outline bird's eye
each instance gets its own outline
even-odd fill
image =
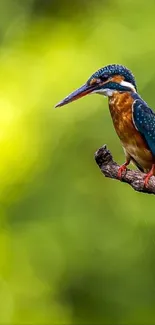
[[[109,76],[105,74],[100,76],[101,81],[105,81],[104,82],[108,80]]]

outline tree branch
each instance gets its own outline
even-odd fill
[[[155,194],[155,176],[152,176],[149,181],[148,187],[144,187],[144,176],[145,174],[139,171],[138,171],[127,169],[127,171],[123,172],[121,181],[118,177],[118,170],[120,166],[114,161],[112,156],[110,152],[107,148],[105,144],[104,146],[99,149],[95,154],[95,159],[97,164],[101,170],[101,171],[104,175],[106,177],[118,180],[122,182],[128,183],[129,185],[133,187],[134,190],[145,193],[151,194]]]

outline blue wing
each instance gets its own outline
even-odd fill
[[[155,114],[139,96],[137,96],[139,95],[135,96],[135,100],[133,103],[133,120],[134,124],[137,129],[142,135],[145,139],[150,150],[155,157]]]

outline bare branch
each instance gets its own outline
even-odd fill
[[[122,173],[122,177],[121,181],[118,177],[118,170],[120,166],[114,161],[112,156],[110,152],[107,148],[105,144],[104,146],[99,149],[95,154],[95,159],[97,164],[101,170],[101,171],[104,175],[106,177],[118,180],[122,182],[128,183],[129,185],[133,187],[134,190],[145,193],[151,194],[155,194],[155,176],[152,176],[149,181],[148,188],[144,187],[144,176],[145,174],[139,171],[138,171],[127,169],[127,171]]]

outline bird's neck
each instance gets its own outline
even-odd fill
[[[109,99],[109,106],[110,112],[113,122],[115,129],[121,141],[124,141],[124,135],[126,133],[129,126],[130,124],[130,131],[133,131],[132,114],[132,105],[134,100],[133,99],[131,95],[131,92],[125,92],[121,93],[119,92],[115,92]],[[133,132],[128,132],[129,134]],[[127,139],[125,140],[126,142],[127,140]]]
[[[131,95],[131,92],[121,92],[115,91],[111,97],[109,97],[109,108],[113,119],[113,115],[114,115],[119,113],[120,114],[127,111],[127,110],[131,110],[132,108],[133,99]]]

